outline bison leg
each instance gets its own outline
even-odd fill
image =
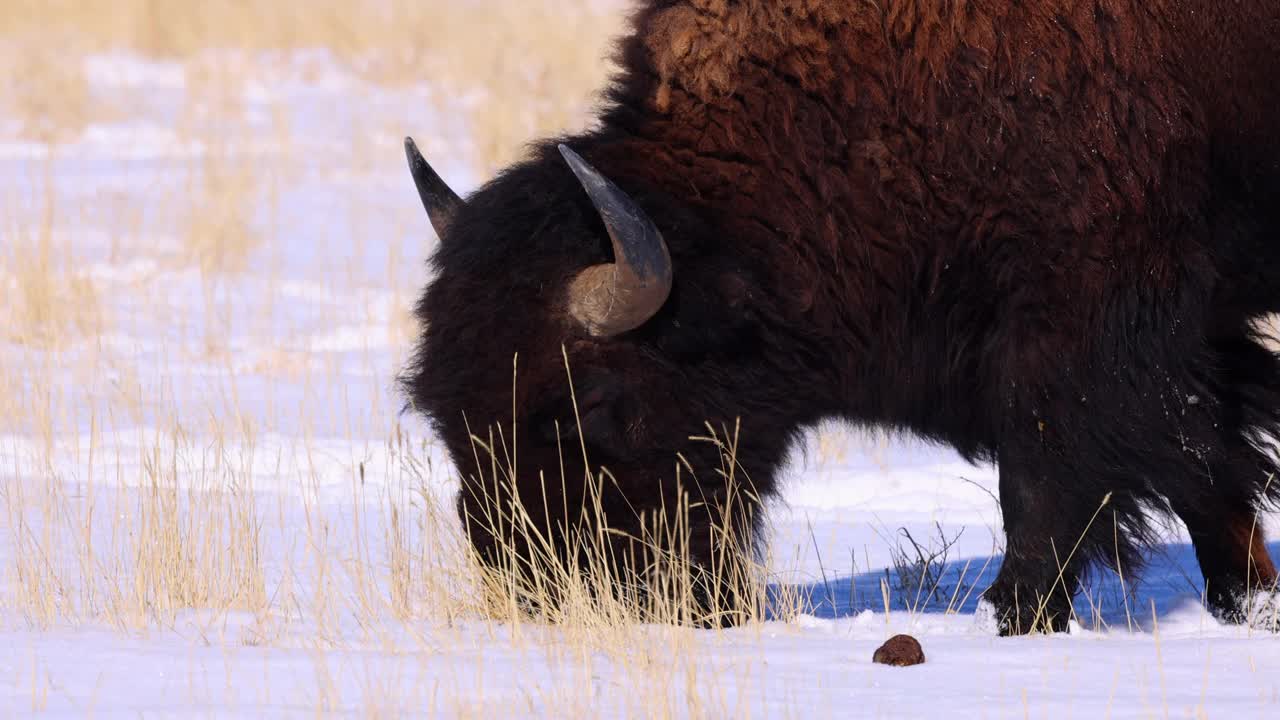
[[[1040,448],[1012,448],[1005,446],[999,453],[999,493],[1006,539],[1006,552],[996,580],[984,595],[1001,635],[1065,631],[1072,614],[1072,597],[1077,589],[1082,556],[1076,546],[1088,528],[1097,506],[1053,489],[1071,486],[1055,473],[1062,473],[1062,465],[1050,462]]]
[[[1225,622],[1246,623],[1257,608],[1251,606],[1261,592],[1275,593],[1278,574],[1265,546],[1265,539],[1255,509],[1266,496],[1276,497],[1280,479],[1273,455],[1258,448],[1254,438],[1260,435],[1276,438],[1280,422],[1280,363],[1275,354],[1252,337],[1246,328],[1215,340],[1212,345],[1220,371],[1222,416],[1219,427],[1224,439],[1220,459],[1211,465],[1211,475],[1195,496],[1170,498],[1170,504],[1188,529],[1205,581],[1205,599],[1210,609]]]
[[[1215,615],[1227,622],[1239,623],[1248,622],[1252,602],[1259,592],[1274,592],[1278,575],[1265,546],[1263,528],[1258,524],[1256,513],[1247,504],[1233,505],[1216,497],[1194,507],[1176,506],[1175,511],[1187,526],[1205,581],[1205,600]]]

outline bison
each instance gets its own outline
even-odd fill
[[[566,529],[588,521],[607,524],[610,538],[635,538],[645,517],[690,507],[688,552],[697,568],[711,568],[719,545],[756,540],[758,504],[777,490],[779,466],[801,431],[825,419],[900,430],[956,449],[966,460],[997,464],[1006,549],[998,575],[983,595],[1004,634],[1063,630],[1083,573],[1100,562],[1130,572],[1140,563],[1157,520],[1174,515],[1187,526],[1205,581],[1209,608],[1228,622],[1248,622],[1257,590],[1274,588],[1276,577],[1257,514],[1280,496],[1273,442],[1280,422],[1280,362],[1257,321],[1280,306],[1280,4],[1262,0],[646,0],[635,10],[593,130],[544,142],[465,200],[453,193],[406,140],[412,174],[439,240],[433,275],[415,310],[425,329],[402,379],[409,405],[427,415],[464,476],[457,506],[478,556],[493,564],[513,540],[485,519],[520,500],[545,544],[567,553]],[[736,458],[751,489],[730,509],[722,446],[694,439],[741,422]],[[507,463],[500,482],[476,452],[477,438]]]

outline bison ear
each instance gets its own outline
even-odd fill
[[[443,240],[450,223],[458,210],[464,205],[459,197],[430,166],[420,152],[412,138],[406,137],[404,142],[407,161],[419,195],[437,236]]]

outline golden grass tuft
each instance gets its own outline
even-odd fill
[[[9,248],[3,257],[7,266],[19,270],[2,279],[4,292],[0,293],[0,303],[12,313],[10,322],[6,323],[9,339],[20,344],[48,347],[73,337],[94,336],[102,330],[104,319],[95,283],[86,273],[67,266],[44,244],[34,247],[19,245]]]
[[[603,467],[587,480],[588,498],[583,517],[572,520],[541,517],[527,508],[513,488],[515,459],[499,438],[510,434],[491,433],[487,439],[473,438],[479,468],[491,467],[490,476],[473,477],[462,491],[477,494],[472,527],[500,540],[494,565],[475,567],[482,579],[489,614],[509,622],[521,619],[606,633],[641,624],[708,627],[760,623],[771,614],[785,618],[802,611],[805,599],[791,594],[766,597],[767,570],[755,556],[755,548],[743,545],[748,532],[733,525],[735,517],[749,523],[750,508],[758,504],[736,458],[737,433],[708,427],[708,436],[693,439],[715,445],[723,461],[708,482],[725,491],[714,503],[693,493],[698,481],[686,476],[690,485],[670,510],[623,519],[606,517],[602,502],[606,487],[616,482]],[[690,548],[695,539],[691,520],[709,511],[725,519],[709,529],[715,551],[709,567],[699,568],[691,559]],[[564,486],[563,478],[546,478],[545,496]],[[617,519],[636,521],[641,531],[617,530]]]
[[[46,174],[44,200],[41,207],[29,210],[18,210],[11,196],[7,204],[12,208],[0,220],[0,232],[7,240],[0,248],[0,307],[4,308],[9,318],[0,328],[0,340],[42,348],[60,347],[78,339],[98,337],[106,328],[106,311],[100,301],[97,282],[74,256],[71,237],[61,232],[62,223],[50,185],[52,181]],[[45,163],[48,168],[53,161],[51,156]]]
[[[266,608],[266,583],[262,565],[259,509],[248,472],[220,453],[221,447],[198,448],[179,427],[143,446],[135,457],[117,459],[137,465],[139,475],[127,477],[120,463],[112,476],[101,464],[101,436],[95,423],[90,433],[79,476],[69,477],[56,465],[73,452],[62,446],[36,454],[15,470],[43,468],[44,482],[30,482],[7,474],[0,485],[10,556],[3,606],[43,629],[63,623],[97,622],[128,630],[172,625],[178,613],[190,609],[255,612]]]
[[[6,107],[18,122],[18,137],[43,143],[57,143],[73,138],[83,130],[95,109],[83,67],[76,57],[68,59],[57,42],[16,46],[0,44],[0,64],[7,69],[0,79],[0,107]]]
[[[185,204],[184,225],[180,233],[188,261],[209,275],[241,273],[249,268],[250,255],[265,242],[254,225],[254,213],[260,190],[258,177],[248,161],[229,152],[207,152],[188,178],[188,190],[184,197],[194,199]]]

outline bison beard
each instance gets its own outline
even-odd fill
[[[731,521],[730,544],[748,546],[756,539],[758,501],[775,492],[778,467],[799,432],[824,418],[902,429],[997,466],[1007,549],[998,578],[986,594],[1005,633],[1064,628],[1082,572],[1097,562],[1133,572],[1156,517],[1173,513],[1187,525],[1207,583],[1207,601],[1225,620],[1244,621],[1246,593],[1277,580],[1255,519],[1261,506],[1280,497],[1271,443],[1280,424],[1280,360],[1263,345],[1255,320],[1280,308],[1280,83],[1280,5],[1264,0],[1067,0],[997,1],[655,0],[643,4],[618,52],[620,68],[595,131],[559,140],[581,156],[546,142],[463,202],[450,192],[410,146],[411,166],[441,243],[433,258],[434,275],[416,310],[426,329],[402,381],[413,406],[429,415],[464,477],[458,506],[480,556],[496,564],[500,545],[525,558],[533,552],[482,521],[518,499],[561,555],[574,555],[564,528],[588,524],[594,506],[623,546],[655,515],[693,507],[688,552],[704,573],[703,598],[710,611],[734,605],[715,589],[724,574],[716,525]],[[736,458],[751,486],[732,503],[719,447],[689,438],[742,422]],[[472,442],[501,424],[510,483],[496,482]]]

